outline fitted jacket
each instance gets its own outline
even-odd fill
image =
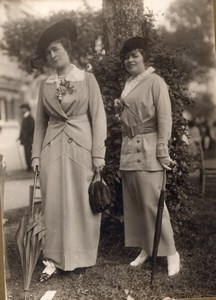
[[[120,170],[144,170],[153,171],[162,170],[162,167],[157,157],[169,157],[168,148],[168,142],[171,136],[172,121],[170,100],[167,86],[164,80],[159,76],[154,73],[154,69],[150,68],[144,75],[141,80],[126,96],[124,99],[129,107],[125,106],[121,116],[122,121],[130,127],[141,124],[146,133],[138,134],[135,137],[123,136],[122,142],[120,164]],[[136,113],[134,115],[131,110]]]
[[[92,157],[104,158],[105,154],[106,124],[106,117],[99,86],[93,74],[86,72],[82,81],[74,81],[73,84],[75,92],[71,94],[67,93],[64,97],[64,111],[58,100],[56,94],[56,83],[47,83],[46,79],[41,82],[35,125],[35,129],[32,154],[32,158],[39,157],[42,149],[54,138],[63,131],[79,145],[92,153]]]

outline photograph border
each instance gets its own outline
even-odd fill
[[[3,200],[1,198],[0,201],[0,226],[1,224],[0,233],[0,298],[1,300],[6,299],[7,299],[6,294],[6,276],[4,258],[4,241],[3,222],[3,211],[2,204]],[[216,44],[216,0],[212,0],[213,4],[214,22],[213,21],[214,26],[215,40],[215,46]],[[210,298],[202,298],[203,300],[208,299],[212,299],[210,300],[216,299],[216,297]],[[215,47],[215,54],[216,52],[216,45]],[[197,299],[199,298],[193,298],[193,300]]]

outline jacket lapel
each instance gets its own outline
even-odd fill
[[[129,94],[130,96],[131,92],[132,92],[141,84],[149,77],[149,75],[145,77],[134,86],[128,93],[125,97],[125,100],[128,96]]]
[[[56,87],[55,83],[51,84],[46,84],[46,93],[44,94],[48,95],[46,97],[46,105],[49,111],[53,113],[55,112],[55,113],[58,117],[62,117],[65,119],[67,119],[67,116],[63,110],[60,103],[57,98],[56,95]]]

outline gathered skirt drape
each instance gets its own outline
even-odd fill
[[[41,170],[40,174],[41,184],[42,202],[46,228],[46,234],[43,252],[44,257],[53,261],[57,267],[65,271],[74,270],[75,268],[93,266],[96,262],[100,231],[101,214],[94,215],[91,210],[89,205],[88,190],[93,174],[92,161],[91,152],[75,143],[72,138],[63,131],[45,147],[41,153]]]
[[[150,257],[152,254],[155,226],[158,204],[162,183],[163,171],[122,171],[123,196],[124,208],[125,236],[125,247],[141,247]],[[158,256],[166,256],[174,254],[176,252],[172,227],[170,221],[169,212],[165,203],[163,214],[161,236],[158,251]]]

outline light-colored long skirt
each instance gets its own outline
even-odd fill
[[[43,250],[44,257],[53,261],[57,267],[63,270],[72,270],[76,268],[93,266],[96,262],[100,231],[101,214],[93,215],[89,205],[88,188],[93,175],[91,153],[78,145],[68,136],[62,132],[42,150],[41,157],[41,172],[40,176],[44,216],[45,216],[46,232],[45,244]]]
[[[154,237],[156,216],[157,212],[159,198],[162,185],[163,171],[156,171],[152,172],[146,171],[122,171],[123,191],[124,214],[125,232],[125,247],[141,247],[150,257],[152,254],[153,243]],[[174,254],[176,252],[172,229],[170,221],[169,213],[165,204],[163,214],[161,235],[158,252],[158,256],[166,256]]]

